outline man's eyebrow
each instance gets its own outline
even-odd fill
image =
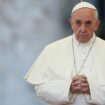
[[[77,21],[81,21],[78,19],[74,20]]]
[[[76,19],[75,22],[81,22],[81,20],[80,19]]]

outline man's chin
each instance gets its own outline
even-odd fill
[[[79,39],[79,42],[82,43],[86,43],[90,40],[84,39]]]

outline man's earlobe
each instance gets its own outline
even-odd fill
[[[97,31],[100,25],[100,20],[98,19],[96,23],[96,26],[95,31]]]
[[[69,18],[69,22],[71,25],[71,18]]]
[[[73,19],[69,18],[69,23],[72,27],[73,22],[72,24],[72,20]]]

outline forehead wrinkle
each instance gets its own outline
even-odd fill
[[[83,21],[87,22],[91,22],[95,19],[84,19],[76,18],[72,18],[72,20],[77,21],[82,21],[83,23]]]
[[[71,14],[71,18],[78,17],[83,17],[81,18],[85,17],[91,19],[91,20],[96,19],[97,21],[98,18],[96,16],[96,11],[92,9],[88,8],[82,8],[77,10]],[[94,19],[92,19],[92,18],[93,18]]]

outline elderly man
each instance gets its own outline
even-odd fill
[[[96,31],[100,23],[96,7],[91,4],[87,2],[81,2],[75,6],[74,7],[72,11],[70,22],[72,28],[74,32],[73,35],[69,36],[65,38],[55,42],[47,46],[41,54],[33,65],[30,70],[25,77],[27,81],[34,85],[37,95],[43,100],[51,104],[52,105],[105,105],[105,41],[99,38],[95,35],[95,31]]]

